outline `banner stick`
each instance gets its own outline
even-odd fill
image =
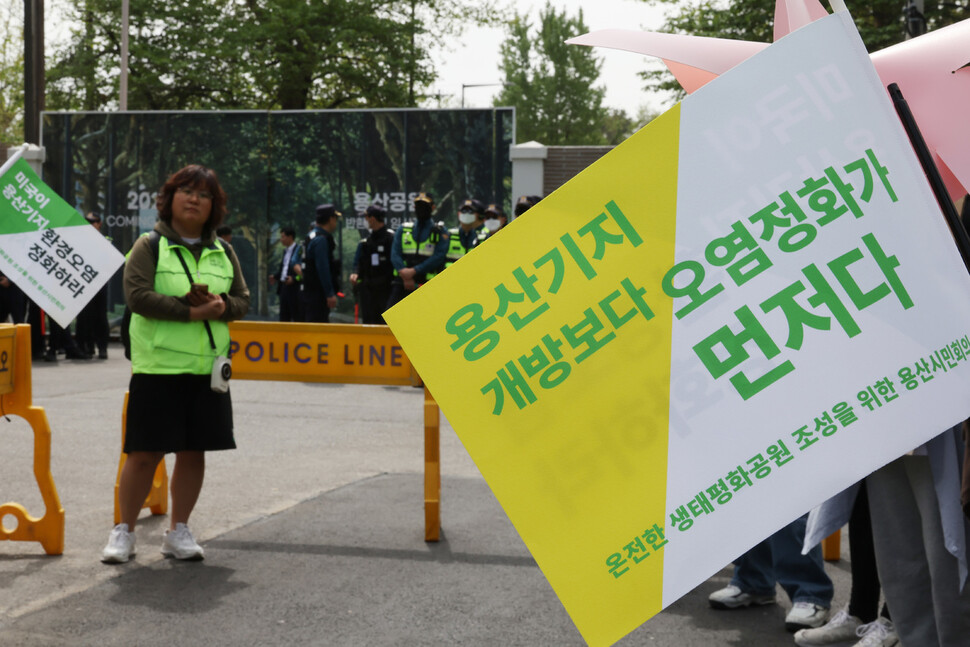
[[[14,151],[6,161],[0,167],[0,176],[6,173],[9,168],[21,158],[28,144],[24,144],[12,150]]]
[[[887,86],[896,111],[900,118],[940,207],[952,233],[954,240],[969,274],[970,272],[970,238],[961,222],[938,169],[920,131],[907,102],[897,84],[893,83]]]

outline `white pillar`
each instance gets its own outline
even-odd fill
[[[510,159],[512,163],[512,194],[511,198],[513,206],[518,198],[523,195],[534,195],[543,196],[544,176],[544,163],[548,153],[547,147],[535,141],[531,141],[526,143],[510,146]]]
[[[7,149],[7,159],[9,160],[15,156],[19,157],[25,160],[31,168],[39,177],[43,178],[42,171],[43,164],[46,159],[46,151],[45,147],[32,144],[25,143],[19,146],[13,146]]]

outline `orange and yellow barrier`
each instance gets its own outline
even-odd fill
[[[33,472],[45,506],[45,514],[39,518],[31,516],[21,504],[10,502],[0,505],[0,540],[40,542],[46,553],[52,555],[63,554],[65,516],[50,469],[51,449],[51,431],[44,409],[32,405],[30,326],[1,324],[0,329],[0,410],[3,414],[20,416],[29,423],[34,433],[34,453]],[[9,529],[5,522],[11,516],[17,524]]]

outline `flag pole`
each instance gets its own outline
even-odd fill
[[[900,118],[925,174],[930,183],[933,192],[950,229],[957,247],[968,271],[970,274],[970,237],[961,222],[941,176],[910,109],[897,84],[893,83],[887,86],[895,108]]]
[[[20,146],[7,150],[14,150],[9,155],[8,159],[0,167],[0,177],[1,177],[20,159],[29,145],[25,143]]]

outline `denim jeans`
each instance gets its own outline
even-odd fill
[[[774,595],[776,583],[780,584],[792,602],[806,602],[829,608],[833,595],[833,584],[824,569],[821,546],[817,545],[806,555],[801,554],[807,519],[806,514],[778,531],[748,551],[736,561],[731,584],[750,594],[763,595]]]

